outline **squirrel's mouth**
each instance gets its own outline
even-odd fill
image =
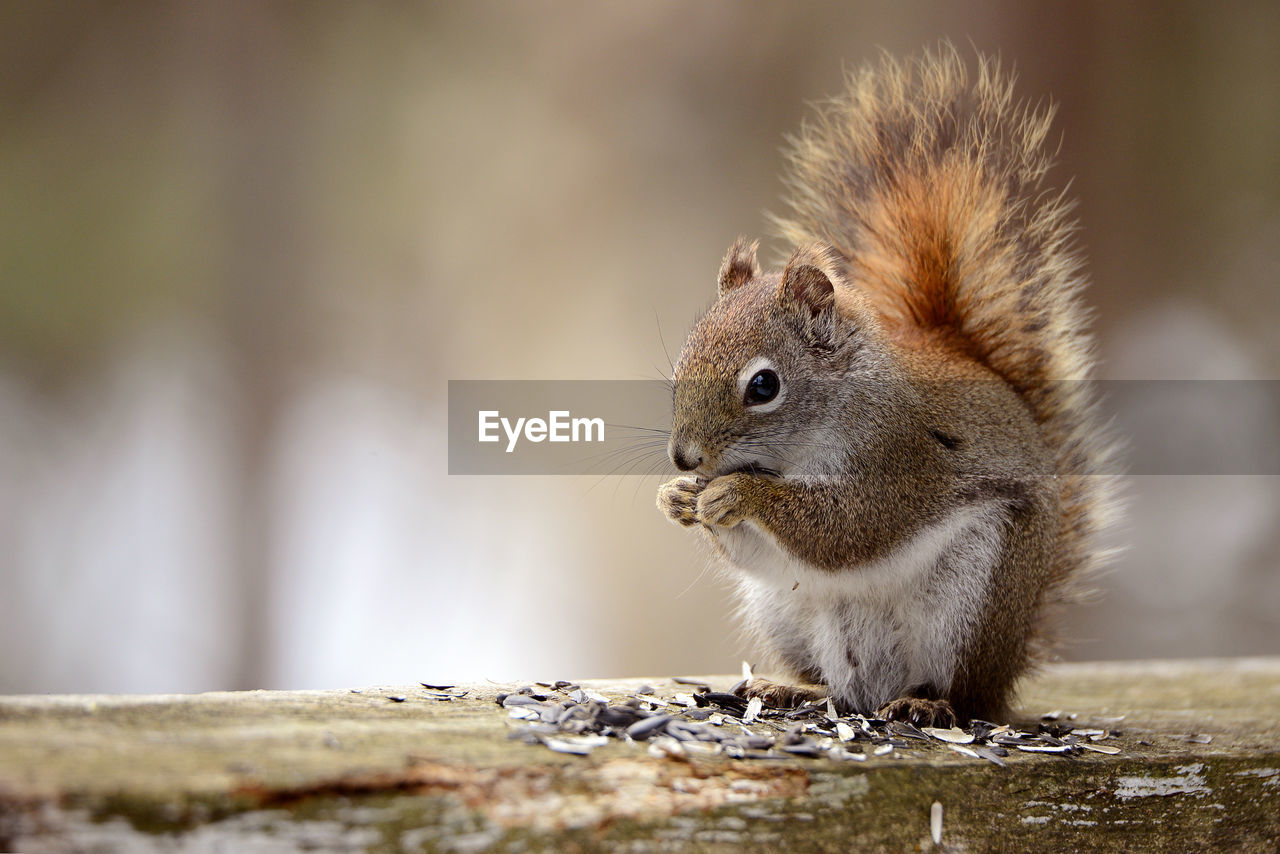
[[[715,471],[708,475],[705,479],[709,480],[735,473],[741,473],[761,477],[781,478],[781,473],[775,469],[769,468],[753,462],[749,462],[731,468]]]

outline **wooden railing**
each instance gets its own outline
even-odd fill
[[[1020,750],[1017,738],[979,737],[966,751],[907,732],[900,740],[870,726],[839,730],[818,711],[791,736],[814,747],[787,753],[781,733],[797,721],[766,714],[746,727],[774,744],[743,751],[741,711],[704,703],[701,725],[722,728],[686,750],[672,733],[695,741],[696,728],[625,736],[625,714],[611,725],[557,734],[494,700],[522,686],[397,687],[325,692],[274,691],[162,696],[0,696],[0,851],[290,850],[348,851],[611,850],[805,851],[948,850],[983,851],[1275,851],[1280,837],[1280,658],[1058,665],[1025,683],[1013,732],[1037,733],[1075,747],[1058,753]],[[680,721],[696,685],[638,678],[533,688],[535,708],[590,706],[600,696],[638,719],[653,706]],[[736,680],[727,676],[702,680],[722,692]],[[1085,740],[1106,752],[1077,746]]]

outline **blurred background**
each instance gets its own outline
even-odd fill
[[[780,209],[780,147],[817,99],[840,91],[843,68],[951,40],[965,52],[997,53],[1017,71],[1022,98],[1056,101],[1062,146],[1054,181],[1077,196],[1106,378],[1277,379],[1280,366],[1280,5],[1104,2],[698,3],[436,3],[93,2],[7,3],[0,12],[0,692],[163,691],[729,672],[753,652],[732,628],[728,592],[695,540],[652,508],[658,477],[449,477],[446,459],[446,384],[449,379],[655,378],[713,292],[719,259],[737,233],[770,237],[765,211]],[[1129,477],[1128,550],[1104,583],[1104,599],[1071,615],[1069,659],[1280,653],[1280,477]],[[776,263],[786,247],[766,240],[765,259]],[[1255,429],[1274,439],[1280,428],[1261,417]]]

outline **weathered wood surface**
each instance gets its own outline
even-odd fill
[[[1055,666],[1023,687],[1020,706],[1029,717],[1059,708],[1080,726],[1122,715],[1119,755],[1050,756],[1012,753],[1005,769],[943,749],[905,751],[856,763],[796,758],[782,760],[676,759],[651,756],[642,745],[613,742],[582,758],[507,739],[514,723],[492,698],[512,686],[472,686],[466,700],[438,701],[418,686],[323,692],[257,692],[164,696],[0,696],[0,851],[243,851],[708,850],[931,850],[930,807],[936,800],[943,808],[942,850],[1191,850],[1276,851],[1280,837],[1280,658],[1088,664]],[[646,681],[664,697],[685,689],[661,679],[582,682],[609,696],[627,694]],[[714,676],[709,681],[722,690],[735,680]],[[1185,739],[1199,734],[1213,737],[1207,744]]]

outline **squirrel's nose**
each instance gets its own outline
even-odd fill
[[[692,471],[702,464],[703,458],[698,448],[692,446],[683,448],[673,443],[670,452],[671,459],[676,467],[682,471]]]

